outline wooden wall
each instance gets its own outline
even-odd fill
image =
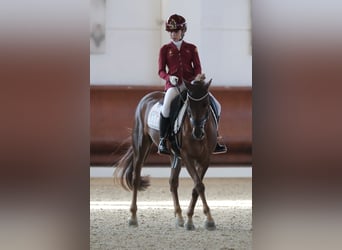
[[[92,166],[102,166],[113,165],[127,149],[131,141],[130,133],[133,123],[135,109],[140,99],[146,94],[152,91],[162,90],[162,86],[104,86],[92,85],[90,94],[91,126],[90,160]],[[222,106],[222,110],[219,131],[229,150],[227,154],[215,155],[212,156],[212,165],[251,165],[252,159],[252,91],[251,87],[211,87],[211,93],[218,99]],[[146,161],[146,165],[169,165],[169,157],[157,154],[157,147],[154,146],[150,155]]]

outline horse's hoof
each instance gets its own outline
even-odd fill
[[[176,227],[184,227],[184,219],[182,218],[177,218],[176,221]]]
[[[205,221],[204,227],[206,227],[204,228],[210,231],[216,230],[216,226],[214,221]]]
[[[194,224],[190,223],[186,223],[185,226],[186,230],[195,230],[195,228]]]
[[[138,221],[135,219],[129,219],[128,221],[128,225],[131,227],[137,227],[138,225]]]

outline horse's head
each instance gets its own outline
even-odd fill
[[[209,94],[208,90],[212,80],[211,78],[209,82],[205,82],[205,78],[204,74],[200,74],[191,82],[184,81],[187,89],[188,109],[188,113],[190,120],[192,128],[192,134],[193,138],[197,140],[201,140],[204,138],[205,132],[204,128],[209,116],[210,107]]]

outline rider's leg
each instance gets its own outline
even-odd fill
[[[172,100],[178,95],[178,93],[177,88],[173,87],[170,87],[166,92],[164,97],[164,101],[162,109],[160,116],[160,140],[158,148],[158,153],[163,154],[170,154],[170,152],[167,146],[166,142],[168,135],[170,127],[170,118],[169,120],[170,112],[170,108]]]
[[[170,152],[166,144],[166,140],[170,126],[170,121],[169,117],[164,117],[161,112],[160,115],[160,140],[158,148],[158,153],[161,154],[170,154]]]
[[[220,138],[218,131],[220,117],[221,111],[221,106],[220,104],[214,96],[210,93],[211,102],[210,102],[213,109],[215,113],[217,120],[217,140]],[[227,148],[224,144],[222,145],[217,141],[216,145],[214,150],[213,153],[214,154],[226,153],[227,152]]]

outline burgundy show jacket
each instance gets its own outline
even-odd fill
[[[197,47],[194,45],[183,41],[179,51],[176,46],[173,42],[164,45],[160,50],[159,55],[159,59],[158,63],[159,65],[159,69],[158,73],[160,77],[166,81],[165,90],[173,86],[169,80],[169,76],[173,75],[179,77],[178,84],[182,83],[184,78],[187,81],[192,81],[196,76],[196,75],[201,73],[201,65],[198,53]]]

